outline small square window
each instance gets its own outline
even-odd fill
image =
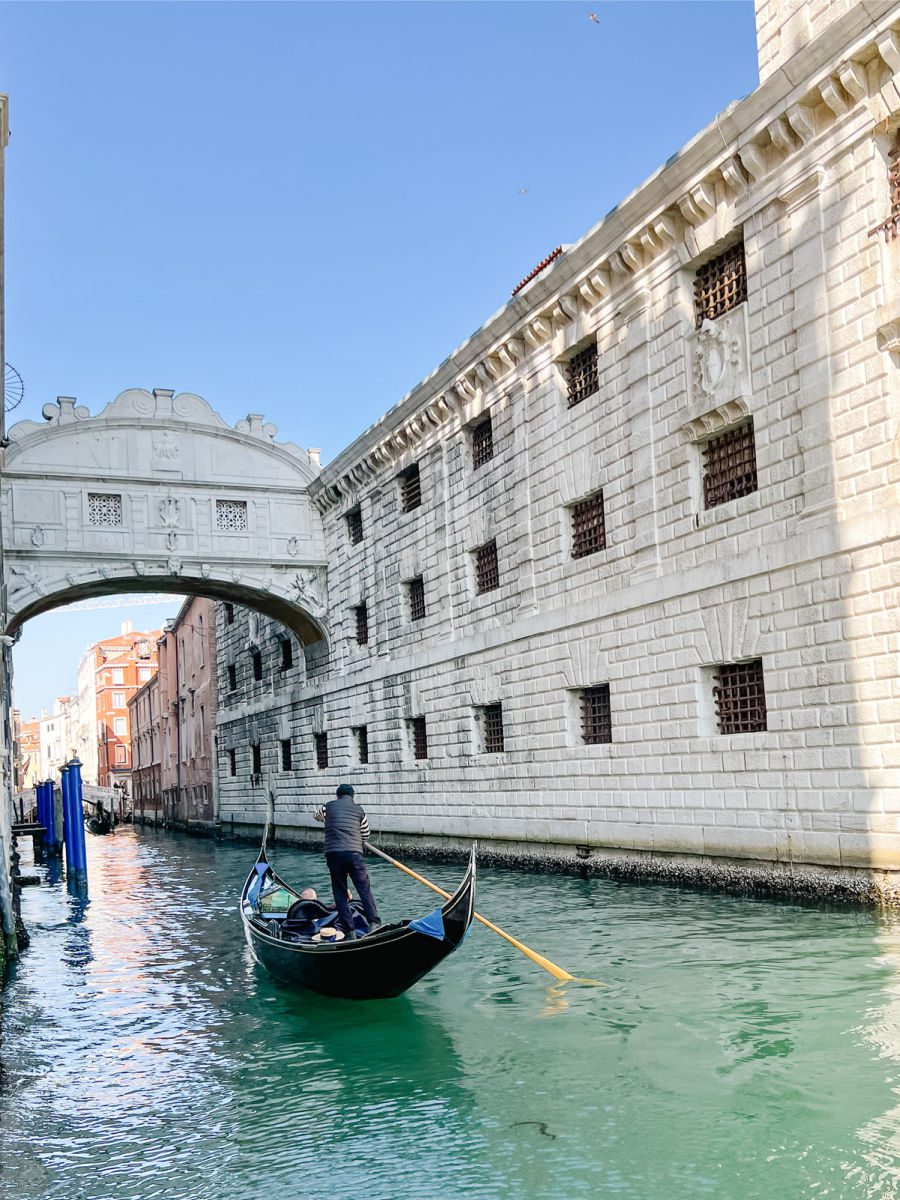
[[[473,468],[477,470],[491,460],[494,454],[491,417],[487,416],[472,428],[472,456]]]
[[[349,541],[353,545],[359,544],[364,538],[361,508],[358,506],[346,514],[346,522]]]
[[[110,494],[88,493],[88,522],[91,526],[100,527],[121,527],[123,523],[123,515],[122,496],[118,494]]]
[[[366,726],[360,726],[354,728],[353,732],[355,736],[356,744],[357,758],[360,765],[368,765],[369,759],[368,730]]]
[[[752,418],[738,427],[709,440],[702,449],[704,508],[710,509],[758,490],[758,483],[753,422]]]
[[[262,770],[261,763],[261,747],[259,743],[251,745],[252,759],[252,774],[257,777],[261,775]]]
[[[762,660],[758,659],[747,662],[719,665],[713,673],[714,682],[713,693],[719,734],[727,734],[766,731],[767,727],[767,715]]]
[[[706,263],[696,272],[694,286],[695,325],[699,330],[705,319],[715,320],[747,300],[747,276],[743,241],[741,241]]]
[[[563,364],[567,387],[567,395],[568,407],[574,407],[599,390],[598,353],[596,342],[595,342],[573,355]]]
[[[475,567],[476,589],[479,595],[499,588],[499,571],[496,541],[492,541],[477,549],[475,556]]]
[[[610,689],[608,683],[585,689],[580,694],[581,739],[584,744],[603,744],[612,742],[612,734],[610,696]]]
[[[480,708],[481,744],[483,753],[499,753],[504,751],[504,734],[502,708],[500,702]]]
[[[364,646],[368,644],[369,638],[368,612],[366,603],[354,607],[355,621],[355,633],[357,644]]]
[[[411,621],[418,621],[424,619],[426,615],[424,579],[421,575],[409,581],[407,586],[408,590],[409,613]]]
[[[253,676],[254,681],[261,681],[263,678],[263,668],[262,655],[260,651],[256,650],[251,653]]]
[[[241,532],[248,530],[248,517],[247,502],[239,500],[216,500],[216,526],[218,531]]]
[[[570,507],[572,535],[571,554],[573,559],[583,558],[606,548],[605,515],[603,494],[602,491]]]
[[[328,748],[328,736],[325,732],[314,735],[316,762],[317,769],[322,770],[328,768],[329,763]]]
[[[227,669],[228,683],[228,687],[229,691],[233,691],[237,689],[237,672],[236,665],[232,663],[228,665]]]
[[[292,771],[292,749],[291,738],[280,740],[281,758],[281,767],[282,771]]]
[[[417,760],[423,760],[428,758],[428,749],[426,717],[416,717],[409,721],[413,757]]]
[[[237,775],[236,749],[228,749],[229,765],[229,774],[233,777]]]
[[[280,641],[282,658],[281,665],[281,670],[289,670],[293,665],[293,650],[292,643],[290,638],[285,638]]]
[[[398,475],[400,490],[402,512],[409,512],[421,506],[421,486],[419,465],[417,463],[412,465]]]

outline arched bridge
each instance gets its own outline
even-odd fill
[[[44,407],[45,423],[23,420],[9,429],[5,471],[0,487],[8,623],[5,633],[14,635],[31,616],[85,597],[122,592],[182,592],[238,602],[275,617],[307,644],[327,638],[324,540],[320,517],[306,490],[319,471],[318,454],[274,439],[278,430],[254,413],[230,427],[201,397],[187,392],[126,390],[96,416],[68,396]]]

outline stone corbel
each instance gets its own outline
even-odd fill
[[[843,88],[855,102],[865,98],[868,92],[865,67],[859,63],[852,61],[847,61],[838,68],[838,77]]]
[[[795,141],[787,120],[783,117],[779,117],[768,126],[768,132],[774,146],[785,156],[792,154],[795,149]]]
[[[624,263],[627,269],[630,273],[635,273],[639,271],[643,265],[643,260],[640,245],[629,241],[622,245],[619,252]]]
[[[888,353],[897,361],[897,365],[900,366],[900,316],[883,322],[877,329],[877,343],[879,349]]]
[[[795,132],[801,143],[805,145],[815,137],[816,133],[815,115],[812,109],[803,104],[797,104],[790,107],[787,112],[787,119],[791,128]]]
[[[550,321],[545,317],[541,316],[530,321],[523,332],[526,339],[534,348],[537,348],[548,340],[552,334],[552,329]]]
[[[720,168],[726,183],[730,190],[737,195],[743,195],[748,189],[748,179],[742,163],[737,156],[733,156],[722,164]]]
[[[835,117],[840,117],[849,109],[850,102],[835,78],[828,76],[819,85],[819,91],[823,101]]]
[[[880,56],[895,76],[900,72],[900,34],[888,28],[879,38],[877,42],[877,49]]]
[[[745,170],[753,182],[757,182],[765,176],[768,168],[766,151],[755,143],[750,142],[739,150],[739,157]]]

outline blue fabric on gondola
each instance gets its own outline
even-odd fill
[[[258,863],[254,865],[258,875],[251,885],[248,891],[247,898],[251,906],[256,906],[262,886],[263,878],[269,869],[267,864],[263,863]]]
[[[444,941],[445,933],[441,907],[424,917],[409,922],[408,928],[435,938]]]

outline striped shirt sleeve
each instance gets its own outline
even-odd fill
[[[360,831],[363,842],[366,842],[371,836],[368,819],[364,811],[363,814],[360,825]]]
[[[315,820],[320,822],[324,822],[325,818],[325,806],[321,806],[316,809],[313,815]]]

